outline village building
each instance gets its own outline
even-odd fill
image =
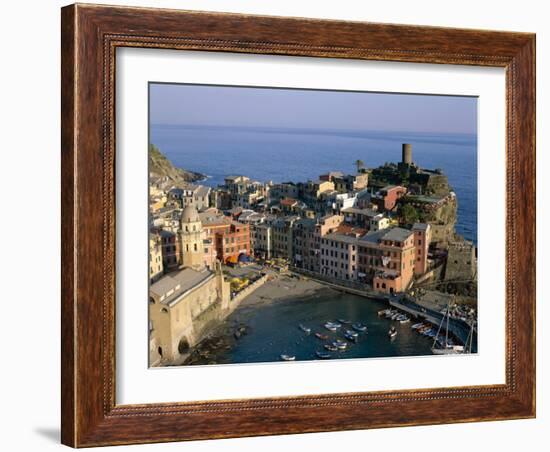
[[[160,235],[155,233],[149,233],[149,276],[151,283],[157,280],[162,276],[164,269],[163,265],[162,250],[162,243]]]
[[[166,229],[161,229],[160,232],[163,267],[165,272],[176,270],[180,265],[181,261],[180,248],[180,243],[177,233]]]
[[[342,280],[353,281],[357,281],[358,263],[358,239],[362,233],[349,230],[348,232],[333,232],[328,234],[321,238],[320,249],[320,274]]]
[[[316,237],[315,233],[317,221],[307,218],[302,218],[293,223],[293,241],[294,265],[298,268],[302,268],[306,270],[319,272],[319,254],[316,245]]]
[[[316,203],[322,193],[329,191],[334,191],[335,187],[333,182],[329,181],[315,180],[317,181],[308,181],[304,186],[303,191],[303,197],[306,202],[311,202]]]
[[[407,192],[406,188],[402,186],[388,185],[379,190],[376,194],[371,197],[371,202],[378,206],[379,211],[392,211],[396,207],[398,200],[404,196]]]
[[[351,207],[342,209],[341,213],[343,214],[345,223],[350,224],[368,229],[370,229],[371,225],[371,220],[378,217],[380,214],[380,212],[367,208],[362,208]]]
[[[359,239],[358,243],[359,257],[359,265],[358,276],[360,280],[370,283],[375,291],[390,293],[402,292],[408,288],[414,276],[415,260],[415,248],[413,231],[396,227],[368,233]]]
[[[219,265],[215,270],[187,268],[163,277],[149,287],[149,362],[151,366],[178,364],[184,359],[190,348],[200,340],[204,332],[212,323],[223,319],[231,309],[230,302],[230,290],[229,283],[225,281]]]
[[[281,183],[272,185],[269,194],[269,203],[277,202],[284,198],[290,198],[297,199],[300,193],[298,187],[295,183],[291,182],[285,182]]]
[[[240,255],[249,256],[251,252],[250,239],[250,227],[248,224],[239,222],[234,220],[230,217],[224,216],[212,208],[198,215],[200,216],[205,233],[205,237],[211,239],[215,247],[217,258],[224,263],[237,263]]]
[[[329,192],[324,192],[320,197],[325,200],[326,204],[326,210],[327,214],[332,214],[337,215],[341,214],[343,209],[354,207],[356,202],[356,195],[353,193],[340,193],[336,190]]]
[[[366,188],[368,184],[368,173],[364,172],[365,173],[361,173],[353,175],[348,175],[336,176],[331,180],[334,184],[335,188],[338,192],[343,193],[358,191]]]
[[[272,248],[274,257],[292,260],[293,254],[293,224],[301,217],[295,216],[290,216],[286,217],[278,218],[272,222]]]
[[[273,252],[272,225],[267,221],[252,226],[252,230],[251,237],[253,234],[253,248],[255,256],[264,259],[271,259]]]
[[[379,213],[378,214],[374,216],[369,218],[369,222],[368,227],[369,231],[377,231],[388,228],[390,225],[390,219],[383,214]]]
[[[210,187],[199,185],[197,186],[193,186],[186,190],[184,192],[182,199],[182,207],[184,208],[187,206],[193,206],[197,211],[201,211],[210,207]]]
[[[335,177],[336,178],[340,178],[344,176],[344,173],[340,171],[331,171],[331,172],[324,174],[323,174],[319,176],[319,180],[323,181],[327,181],[334,182]]]
[[[432,229],[430,225],[425,223],[415,223],[412,228],[414,235],[414,239],[416,251],[415,260],[415,267],[414,272],[416,277],[422,275],[428,271],[428,254],[431,241],[431,231]]]

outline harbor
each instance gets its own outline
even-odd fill
[[[238,308],[214,331],[197,346],[185,363],[194,365],[286,361],[301,361],[325,359],[370,358],[433,355],[432,350],[441,320],[436,313],[422,313],[403,303],[398,306],[387,298],[362,296],[293,273],[274,277],[246,298]],[[450,334],[458,345],[462,343],[452,330]],[[439,332],[440,343],[445,334],[445,325]],[[454,327],[456,322],[450,322]]]

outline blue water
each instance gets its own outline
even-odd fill
[[[294,355],[299,361],[317,359],[315,351],[326,352],[324,344],[333,342],[337,338],[344,340],[343,330],[352,328],[349,324],[345,325],[337,332],[329,332],[322,326],[329,320],[345,319],[350,322],[358,322],[368,326],[368,334],[360,333],[357,342],[348,344],[347,350],[330,353],[332,359],[362,358],[431,355],[433,340],[417,333],[410,328],[414,321],[402,325],[377,315],[378,310],[387,309],[387,304],[350,294],[337,292],[326,288],[312,296],[275,302],[261,307],[240,307],[227,319],[227,323],[246,324],[249,328],[248,334],[240,338],[233,348],[216,353],[216,362],[220,364],[266,362],[278,361],[280,354]],[[388,337],[388,330],[392,325],[397,329],[398,335],[392,341]],[[321,340],[314,336],[315,331],[329,336],[327,340]],[[308,335],[298,328],[300,324],[312,329]]]
[[[177,166],[206,174],[210,177],[203,183],[212,186],[220,185],[226,175],[242,174],[261,181],[281,182],[290,180],[295,182],[318,178],[320,174],[332,171],[354,172],[354,162],[358,159],[363,160],[368,167],[376,167],[387,162],[398,162],[401,158],[401,144],[407,142],[413,144],[413,160],[422,167],[443,169],[458,197],[458,218],[456,230],[467,239],[477,243],[477,140],[475,135],[401,132],[386,132],[328,129],[302,129],[165,125],[151,125],[150,140]]]

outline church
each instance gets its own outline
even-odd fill
[[[199,214],[193,206],[187,205],[182,213],[179,230],[181,266],[179,270],[165,275],[152,284],[149,289],[149,366],[181,364],[188,355],[189,349],[201,340],[206,332],[218,324],[232,311],[230,296],[230,285],[224,278],[220,263],[216,260],[215,248],[205,236]]]

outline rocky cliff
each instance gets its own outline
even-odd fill
[[[151,144],[149,148],[149,171],[152,176],[157,177],[166,177],[176,183],[188,183],[202,180],[207,177],[203,174],[175,167],[161,152],[156,146]]]

